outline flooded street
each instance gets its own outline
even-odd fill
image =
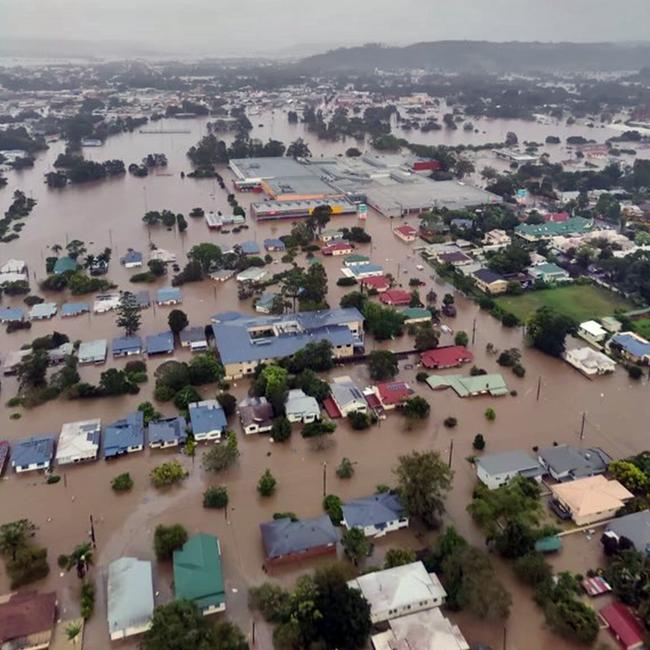
[[[198,453],[195,461],[174,452],[145,451],[130,457],[66,469],[60,484],[46,485],[41,474],[16,475],[7,471],[0,485],[0,523],[27,517],[39,526],[36,541],[48,548],[51,573],[37,588],[57,590],[63,619],[77,614],[79,581],[73,573],[61,575],[55,559],[87,539],[89,515],[95,518],[98,547],[93,572],[97,579],[97,608],[86,629],[84,648],[102,650],[109,648],[105,604],[107,563],[125,554],[153,560],[153,530],[157,524],[183,523],[190,534],[201,531],[217,534],[222,542],[228,613],[248,634],[251,618],[246,606],[246,589],[265,580],[259,523],[282,511],[308,517],[321,514],[324,463],[328,491],[345,499],[370,494],[379,483],[392,483],[391,469],[400,453],[434,448],[451,461],[456,474],[445,520],[478,546],[484,539],[465,511],[475,484],[475,473],[466,458],[473,454],[471,444],[476,432],[484,433],[488,452],[544,446],[559,441],[587,447],[600,446],[615,458],[648,449],[649,391],[647,380],[632,382],[621,367],[611,376],[590,381],[564,363],[524,348],[525,378],[517,378],[485,350],[489,342],[499,349],[523,346],[521,329],[508,329],[457,294],[458,317],[445,320],[452,329],[468,331],[477,366],[502,374],[515,396],[460,399],[451,390],[435,392],[416,382],[416,356],[400,363],[400,375],[431,403],[431,418],[409,429],[401,415],[393,413],[370,430],[357,432],[341,421],[327,448],[317,449],[296,430],[288,443],[272,444],[266,437],[244,436],[234,418],[230,423],[238,433],[241,456],[237,466],[218,476],[203,471]],[[16,188],[39,201],[17,241],[0,245],[0,262],[13,258],[27,261],[35,294],[51,246],[80,238],[92,254],[110,246],[113,252],[108,278],[120,287],[154,290],[167,282],[134,286],[118,259],[131,247],[146,254],[150,242],[176,253],[181,267],[191,246],[209,240],[225,249],[235,244],[289,233],[290,221],[258,224],[248,218],[249,229],[227,235],[209,231],[203,219],[190,219],[186,234],[143,225],[142,217],[146,210],[170,209],[187,215],[194,206],[230,213],[225,194],[213,180],[180,179],[180,171],[191,171],[185,152],[205,134],[205,120],[163,121],[151,127],[189,129],[190,134],[124,134],[108,139],[104,146],[83,151],[92,160],[122,159],[127,167],[149,153],[165,153],[170,163],[163,173],[142,178],[126,177],[57,190],[48,189],[42,178],[64,146],[60,141],[37,158],[34,169],[9,173],[9,185],[0,192],[0,210],[5,211]],[[64,422],[99,416],[104,426],[152,397],[154,368],[166,359],[147,360],[149,379],[138,395],[104,399],[51,402],[10,419],[14,409],[2,408],[0,438],[12,440],[36,433],[58,433]],[[358,248],[407,286],[411,276],[423,279],[422,297],[433,287],[440,299],[447,289],[427,268],[418,272],[419,256],[392,234],[390,221],[371,212],[365,225],[374,241]],[[494,558],[514,600],[507,628],[507,650],[576,647],[548,632],[530,591],[518,584],[509,566]],[[427,144],[500,141],[510,129],[521,139],[543,141],[546,135],[566,136],[568,127],[511,121],[482,120],[474,123],[482,133],[468,135],[462,131],[403,134],[409,139]],[[76,341],[117,336],[114,313],[32,323],[32,330],[0,335],[2,355],[54,329]],[[182,286],[183,307],[192,325],[205,325],[213,313],[234,309],[253,313],[250,300],[239,303],[234,279],[222,284],[209,281]],[[353,142],[328,143],[307,136],[302,125],[288,125],[285,113],[255,115],[252,136],[290,141],[305,136],[315,156],[340,154]],[[604,562],[597,534],[590,540],[579,534],[569,537],[561,554],[551,560],[558,570],[585,571]],[[191,473],[182,486],[158,492],[149,485],[149,470],[170,457],[179,458]],[[501,649],[504,630],[463,615],[453,616],[470,642],[482,641]],[[379,540],[371,565],[389,548],[399,546],[421,547],[436,537],[413,529]],[[227,513],[202,509],[201,496],[207,485],[226,484],[231,498]],[[342,258],[320,258],[329,274],[329,304],[334,307],[350,288],[336,286]],[[166,330],[169,307],[144,310],[141,335]],[[156,603],[166,602],[171,596],[171,567],[154,563]],[[256,493],[257,478],[268,467],[279,482],[275,495],[263,500]],[[109,487],[112,477],[130,471],[136,485],[129,494],[117,495]],[[310,562],[272,574],[287,585],[318,564]],[[110,359],[104,367],[79,367],[82,381],[95,381],[108,366],[122,367],[125,361]],[[351,374],[362,387],[371,383],[365,366],[357,365],[335,370],[330,375]],[[610,129],[571,127],[570,132],[602,141],[615,133]],[[335,469],[344,455],[356,463],[353,479],[337,479]],[[16,394],[15,378],[2,378],[2,403]],[[381,345],[394,351],[413,348],[411,336]],[[359,225],[354,217],[334,217],[329,227]],[[240,399],[247,392],[249,382],[240,379],[230,390]],[[261,195],[238,194],[237,199],[245,207]],[[445,429],[442,421],[450,415],[459,419],[456,429]],[[3,567],[0,571],[0,593],[9,590]],[[497,420],[488,423],[483,412],[492,406]],[[214,385],[198,389],[206,397],[214,397]],[[3,297],[3,305],[21,305],[21,299]],[[172,404],[157,405],[164,414],[175,413]],[[121,648],[136,648],[136,640],[112,645]],[[582,414],[587,413],[583,440],[579,436]],[[71,299],[55,293],[48,298],[60,303]],[[440,345],[452,343],[454,335],[443,335]],[[176,351],[174,358],[189,360],[189,353]],[[271,264],[270,274],[285,267]],[[92,302],[92,295],[73,299]],[[613,644],[604,632],[601,641]],[[227,184],[233,176],[223,171]]]

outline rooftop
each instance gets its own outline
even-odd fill
[[[579,518],[619,509],[628,500],[634,497],[619,481],[608,479],[601,475],[596,475],[550,486],[554,496],[564,503],[570,510],[574,518]]]
[[[260,528],[265,552],[267,558],[276,558],[295,553],[299,553],[315,547],[338,543],[340,536],[339,530],[333,526],[328,515],[315,518],[293,521],[289,518],[277,519],[260,524]]]
[[[538,455],[545,465],[557,475],[564,475],[569,473],[574,477],[579,477],[605,471],[612,458],[602,450],[598,448],[578,449],[568,444],[562,444],[540,449]]]
[[[493,396],[500,396],[508,394],[508,388],[501,374],[487,374],[485,375],[472,376],[450,375],[430,375],[426,382],[433,390],[451,387],[460,397],[465,397],[487,393]]]
[[[133,628],[138,628],[146,625],[153,615],[154,605],[152,571],[151,563],[131,557],[122,557],[109,564],[107,587],[107,616],[110,635]]]
[[[400,519],[405,516],[405,510],[398,496],[390,493],[378,493],[373,495],[349,501],[342,505],[344,519],[348,527],[380,526],[383,524]]]
[[[186,423],[184,418],[180,416],[175,416],[150,422],[148,427],[150,444],[164,444],[183,443],[187,438],[186,427]]]
[[[56,613],[56,593],[52,592],[40,594],[28,591],[24,591],[0,597],[0,644],[8,650],[16,649],[29,646],[23,645],[25,638],[42,633],[51,631],[55,623]]]
[[[217,430],[224,430],[227,425],[227,420],[223,409],[220,403],[216,400],[206,400],[189,404],[189,412],[193,434],[197,434],[208,433]]]
[[[496,475],[514,472],[529,474],[532,476],[541,476],[544,470],[539,462],[523,451],[516,450],[484,455],[476,458],[476,465],[482,467],[489,475]]]
[[[138,411],[129,414],[124,418],[116,421],[106,426],[103,437],[104,439],[104,457],[109,458],[127,452],[129,448],[140,447],[144,445],[144,420],[143,413]]]
[[[55,440],[54,436],[34,436],[14,442],[11,448],[11,458],[12,466],[17,467],[24,467],[35,464],[49,463],[54,455]]]

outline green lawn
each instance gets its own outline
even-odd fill
[[[601,287],[590,285],[571,285],[567,286],[528,292],[518,296],[503,296],[496,299],[497,303],[504,309],[513,313],[523,321],[540,306],[549,306],[572,318],[578,323],[588,320],[613,315],[614,311],[619,308],[629,310],[633,308],[632,304],[620,296]]]
[[[643,337],[650,340],[650,318],[644,318],[634,321],[633,322],[633,327],[636,332]]]

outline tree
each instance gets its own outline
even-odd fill
[[[187,412],[189,408],[189,404],[201,401],[201,394],[192,386],[186,386],[176,393],[173,399],[174,406],[181,412]]]
[[[645,554],[631,549],[622,551],[611,558],[608,566],[605,571],[605,578],[612,588],[616,596],[625,604],[635,607],[639,605],[641,601],[647,598],[647,586],[650,579],[650,561]]]
[[[267,468],[261,476],[259,480],[257,485],[257,489],[260,495],[264,497],[268,497],[272,495],[275,491],[277,483],[276,479],[273,476],[268,468]]]
[[[496,418],[496,413],[493,407],[488,407],[485,411],[484,415],[487,420],[491,422],[495,420]]]
[[[347,479],[351,478],[354,473],[354,465],[352,461],[347,457],[343,457],[339,465],[336,470],[336,474],[338,478],[343,479]]]
[[[89,567],[93,564],[94,560],[92,546],[90,542],[85,542],[75,547],[75,548],[69,556],[59,556],[59,563],[60,567],[63,563],[62,560],[65,559],[65,563],[64,568],[68,571],[75,567],[77,571],[77,575],[80,579],[84,579]]]
[[[116,492],[124,492],[129,491],[133,488],[134,482],[129,472],[117,475],[111,482],[112,489]]]
[[[415,346],[416,350],[421,351],[433,349],[437,347],[439,343],[438,333],[431,327],[425,327],[418,327],[415,337]]]
[[[472,445],[473,449],[477,450],[478,451],[482,451],[485,447],[486,444],[484,436],[479,433],[475,435]]]
[[[121,295],[119,304],[117,308],[117,318],[116,322],[117,326],[124,329],[125,336],[133,336],[139,330],[141,323],[141,311],[134,294],[128,291],[124,291]]]
[[[151,481],[156,488],[166,487],[180,482],[186,478],[189,474],[178,461],[174,460],[163,463],[152,470],[150,474]]]
[[[271,431],[271,436],[275,442],[284,442],[290,438],[292,431],[291,424],[285,416],[274,419]]]
[[[345,530],[341,538],[341,543],[346,554],[356,567],[362,559],[367,556],[370,550],[370,544],[366,538],[362,529],[354,527]]]
[[[443,298],[443,305],[447,306],[452,305],[456,302],[453,295],[449,293],[446,293]]]
[[[368,355],[367,364],[370,376],[375,380],[380,380],[389,379],[395,376],[398,371],[398,363],[396,355],[390,351],[386,350],[374,350]]]
[[[188,226],[188,224],[183,214],[180,213],[176,215],[176,224],[179,232],[182,233],[186,231]]]
[[[294,379],[294,386],[303,390],[306,394],[315,398],[320,402],[323,402],[329,395],[331,391],[330,386],[327,382],[319,378],[313,370],[307,368],[298,374]]]
[[[287,147],[286,156],[291,157],[295,159],[300,158],[307,158],[311,157],[311,152],[309,147],[307,143],[306,144],[302,138],[298,138]]]
[[[398,483],[398,490],[404,506],[409,515],[419,519],[428,527],[433,528],[438,524],[438,518],[445,511],[444,500],[452,484],[453,472],[441,458],[437,452],[414,452],[399,457],[397,466],[394,470]]]
[[[71,622],[65,627],[65,631],[67,639],[73,643],[73,646],[76,646],[78,636],[81,633],[82,627],[81,623]]]
[[[288,392],[288,371],[284,368],[275,364],[270,364],[263,369],[259,377],[260,385],[264,385],[264,395],[272,405],[276,415],[280,415],[284,413],[284,406]]]
[[[139,388],[129,377],[123,370],[119,370],[115,368],[111,368],[101,373],[99,385],[101,394],[108,396],[116,396],[130,394],[138,394]]]
[[[342,505],[342,500],[337,495],[329,494],[323,499],[323,509],[329,516],[334,526],[339,526],[343,518]]]
[[[210,352],[206,352],[193,356],[189,364],[189,376],[191,385],[201,385],[216,382],[223,378],[225,370],[214,354]]]
[[[425,419],[429,416],[430,410],[430,406],[427,400],[420,396],[416,395],[416,396],[409,398],[404,404],[403,410],[406,417],[411,420],[420,419]]]
[[[16,372],[20,389],[31,388],[38,388],[46,385],[46,375],[49,364],[49,356],[47,351],[42,349],[37,349],[22,358]]]
[[[526,330],[527,336],[532,345],[541,351],[551,356],[559,357],[564,352],[566,335],[576,332],[576,324],[572,319],[559,313],[547,305],[539,308],[529,317]]]
[[[312,309],[319,308],[323,305],[328,289],[327,275],[323,264],[312,264],[303,277],[303,282],[302,291],[300,294],[300,300],[303,310],[306,303],[309,306],[313,305]]]
[[[235,433],[231,431],[227,433],[225,444],[223,443],[211,447],[203,456],[203,465],[206,470],[217,472],[223,471],[235,463],[239,456],[238,444]]]
[[[154,549],[156,557],[159,561],[163,561],[171,559],[174,551],[180,549],[184,545],[188,538],[187,530],[180,524],[175,524],[168,526],[160,524],[156,526],[154,534]]]
[[[386,340],[402,334],[405,317],[400,313],[393,309],[388,307],[384,308],[380,304],[372,302],[368,302],[364,308],[365,326],[367,332],[374,336],[376,340]]]
[[[461,331],[456,332],[454,340],[455,345],[460,346],[466,347],[469,343],[469,339],[467,333],[461,330]]]
[[[216,398],[219,403],[223,409],[224,413],[227,418],[231,417],[236,411],[237,403],[236,397],[231,394],[226,392],[217,394]]]
[[[359,411],[353,411],[348,414],[347,418],[353,430],[363,430],[367,429],[371,426],[372,422],[370,417],[367,413]]]
[[[143,413],[143,422],[146,426],[152,421],[162,418],[162,414],[155,409],[151,402],[146,401],[138,405],[137,410]]]
[[[258,587],[250,587],[248,594],[248,604],[249,608],[260,612],[265,620],[272,623],[280,623],[289,616],[291,603],[291,594],[280,586],[270,582],[266,582]]]
[[[177,335],[189,325],[189,321],[187,316],[184,311],[178,309],[174,309],[169,312],[168,319],[168,325],[171,331],[176,335]]]
[[[644,494],[648,491],[649,479],[645,472],[632,462],[628,460],[617,460],[609,463],[608,470],[612,477],[622,483],[624,487],[636,494]]]
[[[238,626],[231,622],[226,620],[216,622],[214,628],[215,644],[214,646],[215,650],[249,650],[249,645],[244,634]]]
[[[535,540],[535,536],[533,530],[527,525],[520,521],[515,520],[513,521],[508,521],[501,533],[496,537],[496,547],[499,553],[504,557],[510,559],[515,559],[528,554],[534,550]]]
[[[195,245],[191,248],[187,255],[188,259],[191,261],[197,262],[201,267],[203,273],[209,273],[213,267],[217,267],[221,262],[223,257],[222,252],[220,247],[214,244],[207,242]]]
[[[22,519],[0,525],[0,553],[10,556],[14,562],[19,551],[27,546],[30,538],[34,537],[36,530],[36,526],[29,519]]]
[[[332,213],[332,209],[330,205],[326,204],[322,204],[315,207],[310,215],[310,219],[312,219],[317,231],[320,233],[330,220]]]
[[[388,569],[412,563],[416,561],[416,553],[409,549],[404,549],[394,548],[387,551],[384,562],[384,569]]]
[[[203,498],[203,507],[208,508],[215,508],[220,509],[225,508],[228,504],[229,498],[226,486],[211,486],[204,491]]]
[[[352,291],[352,292],[345,294],[340,300],[339,304],[341,308],[356,308],[362,313],[369,298],[363,293],[358,291]]]
[[[301,433],[304,438],[317,438],[334,433],[336,427],[336,423],[330,421],[324,422],[315,421],[304,425]]]
[[[515,132],[510,131],[506,133],[505,144],[509,147],[516,146],[518,143],[518,138]]]

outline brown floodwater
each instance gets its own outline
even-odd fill
[[[239,464],[219,477],[205,473],[197,460],[169,452],[145,452],[110,463],[100,462],[66,469],[59,485],[45,485],[42,475],[6,473],[0,488],[0,523],[27,516],[39,526],[37,541],[48,547],[52,573],[36,587],[58,591],[62,619],[77,615],[79,582],[74,574],[61,574],[55,559],[87,538],[89,514],[95,518],[98,547],[93,571],[98,585],[96,613],[88,624],[85,647],[94,650],[109,648],[105,613],[105,582],[108,563],[126,553],[153,561],[152,538],[156,524],[180,522],[192,533],[202,531],[218,534],[222,543],[229,615],[250,633],[252,620],[246,606],[246,589],[266,579],[258,524],[279,511],[293,511],[304,517],[319,515],[323,493],[323,466],[326,462],[327,491],[347,498],[367,495],[380,483],[392,483],[391,470],[400,454],[414,450],[435,449],[448,458],[453,440],[454,487],[448,498],[446,521],[479,546],[484,540],[465,512],[476,478],[466,458],[472,454],[471,442],[477,431],[484,434],[491,452],[561,442],[602,447],[616,457],[648,448],[648,382],[632,382],[621,369],[609,377],[589,381],[564,363],[527,349],[522,352],[527,374],[522,380],[503,369],[509,387],[517,391],[515,397],[460,399],[452,391],[433,392],[415,382],[415,358],[400,362],[401,374],[433,405],[430,419],[409,429],[400,415],[392,414],[370,431],[356,432],[341,422],[327,447],[318,450],[296,432],[287,444],[273,444],[265,437],[243,436],[236,422],[241,453]],[[205,119],[182,122],[190,134],[158,135],[125,134],[109,139],[104,147],[85,151],[92,159],[122,158],[127,165],[152,152],[166,153],[170,163],[164,174],[138,179],[131,176],[63,190],[48,190],[41,179],[63,147],[59,142],[37,159],[34,169],[10,174],[8,187],[0,192],[0,209],[5,209],[15,188],[39,200],[18,241],[0,245],[0,263],[12,257],[27,260],[32,276],[42,280],[49,246],[76,238],[86,241],[90,252],[112,246],[113,256],[109,278],[122,287],[132,286],[118,259],[129,246],[145,252],[150,241],[177,253],[181,265],[191,245],[210,240],[224,247],[243,241],[288,233],[291,223],[255,224],[238,234],[220,235],[208,230],[203,220],[191,220],[184,236],[158,228],[147,229],[140,221],[145,210],[169,208],[187,214],[193,206],[228,211],[226,196],[212,180],[180,179],[180,171],[189,169],[184,152],[203,135]],[[12,440],[35,433],[58,433],[63,422],[100,416],[105,425],[152,396],[152,380],[136,396],[84,401],[56,401],[10,418],[15,409],[2,408],[0,437]],[[550,633],[528,590],[517,583],[509,567],[495,558],[501,576],[513,594],[513,611],[507,625],[507,649],[516,650],[551,647],[564,650],[574,647]],[[421,262],[410,246],[393,237],[388,220],[371,213],[366,224],[374,243],[360,248],[407,286],[409,277],[417,276],[440,295],[449,288],[415,266]],[[471,332],[476,323],[473,347],[477,365],[498,373],[495,356],[486,353],[487,342],[500,349],[523,345],[521,329],[508,330],[458,294],[459,317],[447,321],[451,327]],[[0,350],[5,353],[57,328],[75,339],[110,338],[118,333],[111,313],[34,323],[31,332],[0,333]],[[204,325],[215,312],[233,308],[251,312],[251,301],[239,302],[233,280],[223,284],[203,283],[183,286],[184,306],[192,324]],[[552,561],[558,570],[583,571],[604,564],[597,538],[578,534],[565,539],[565,549]],[[169,457],[179,458],[191,473],[183,486],[165,491],[152,490],[147,479],[150,469]],[[502,648],[503,627],[454,614],[470,642],[483,641]],[[412,528],[378,541],[373,564],[392,546],[421,547],[435,536]],[[265,125],[259,135],[290,141],[303,133],[301,125],[288,126],[284,113],[254,117]],[[207,485],[227,484],[232,502],[227,515],[201,508],[201,495]],[[157,604],[169,600],[172,591],[170,566],[155,565],[154,578]],[[168,308],[144,311],[142,334],[165,330]],[[330,282],[329,302],[334,306],[348,289],[335,286],[341,259],[324,259]],[[254,486],[266,467],[279,479],[276,495],[260,499]],[[286,586],[318,564],[310,561],[272,575]],[[133,492],[115,496],[109,480],[127,470],[135,480]],[[352,144],[309,141],[316,156],[337,154]],[[356,463],[353,479],[338,480],[334,470],[344,455]],[[357,364],[330,374],[351,374],[362,386],[371,383],[366,368]],[[124,365],[124,361],[109,361],[105,367],[85,367],[80,370],[83,380],[94,381],[106,367]],[[408,336],[376,346],[402,351],[413,346]],[[16,393],[15,378],[2,378],[2,403]],[[525,136],[529,122],[498,128],[516,131],[521,139],[539,139],[538,135]],[[257,624],[257,647],[269,647],[269,630]],[[240,380],[231,389],[239,398],[246,393],[249,382]],[[459,421],[454,431],[444,428],[442,421],[453,414]],[[488,423],[483,414],[489,405],[497,411],[496,421]],[[4,569],[0,567],[0,592],[9,588]],[[238,199],[244,206],[260,196],[241,194]],[[578,437],[583,411],[587,414],[583,441]],[[331,224],[356,225],[354,218],[341,218]],[[161,360],[148,361],[150,376]],[[215,387],[203,387],[201,393],[212,397]],[[177,351],[174,358],[189,359],[189,353]],[[159,410],[171,414],[174,408],[164,403]],[[115,644],[134,649],[136,641]],[[3,300],[4,304],[21,304],[19,299]]]

